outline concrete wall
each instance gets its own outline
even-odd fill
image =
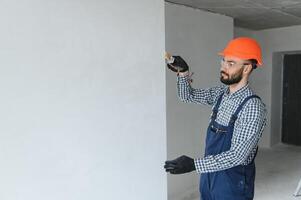
[[[238,27],[234,27],[234,37],[242,37],[246,36],[247,37],[251,37],[253,36],[255,31],[244,28]]]
[[[235,29],[236,36],[240,36],[247,35],[252,36],[259,41],[262,47],[263,55],[263,61],[264,65],[262,69],[253,71],[256,72],[252,77],[253,87],[264,100],[268,109],[268,123],[262,141],[261,146],[268,147],[275,145],[281,141],[281,120],[282,98],[282,56],[286,53],[300,52],[301,48],[301,26],[290,26],[292,27],[270,29],[259,31],[249,31],[245,29]]]
[[[233,21],[231,18],[198,10],[183,6],[166,3],[166,49],[173,54],[181,55],[189,64],[192,72],[194,72],[193,79],[193,87],[211,87],[219,84],[220,58],[217,53],[224,48],[227,43],[233,36]],[[177,96],[176,79],[176,74],[168,70],[166,75],[167,81],[167,126],[168,148],[168,158],[171,159],[184,154],[194,157],[203,157],[204,145],[205,134],[209,121],[210,107],[181,103]],[[173,175],[168,175],[168,187],[169,199],[175,200],[190,199],[198,196],[198,182],[199,176],[194,172],[189,174],[175,176]]]
[[[0,200],[82,200],[91,199],[115,200],[119,199],[128,200],[138,199],[149,200],[162,200],[167,198],[166,174],[163,169],[163,163],[166,158],[166,129],[165,72],[163,56],[165,39],[164,30],[164,2],[160,0],[136,0],[124,1],[120,0],[104,1],[65,0],[41,1],[29,0],[23,1],[3,0],[0,7],[0,64],[1,68],[0,79],[0,117],[1,121],[0,132]]]
[[[281,85],[283,85],[278,82],[282,82],[279,75],[283,70],[278,68],[282,67],[282,64],[276,64],[279,63],[279,59],[275,58],[275,56],[281,56],[281,54],[275,54],[278,52],[282,52],[301,51],[301,26],[292,26],[292,27],[272,29],[261,31],[256,32],[256,38],[262,43],[263,49],[264,62],[267,70],[266,73],[268,74],[267,79],[268,86],[266,87],[267,91],[267,96],[269,99],[270,104],[269,108],[270,114],[270,122],[269,126],[270,140],[270,144],[271,146],[280,142],[281,134],[281,118],[282,98]],[[273,53],[274,55],[274,60],[274,64],[273,61]]]
[[[272,82],[271,99],[270,106],[271,104],[270,127],[270,146],[281,142],[282,124],[282,101],[283,95],[282,97],[283,92],[282,88],[283,78],[283,61],[284,55],[280,52],[274,52],[272,55]]]

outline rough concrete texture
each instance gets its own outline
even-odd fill
[[[167,0],[170,2],[204,10],[215,13],[219,13],[223,15],[229,16],[234,18],[235,26],[243,27],[254,30],[259,30],[271,28],[282,27],[297,25],[301,24],[301,0],[263,0],[229,0],[225,1],[215,0],[200,0],[196,1],[192,0]]]

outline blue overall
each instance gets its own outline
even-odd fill
[[[239,165],[232,168],[220,171],[208,173],[202,173],[200,181],[200,191],[202,200],[252,200],[254,196],[255,167],[254,159],[256,155],[255,155],[251,163],[247,165]],[[254,95],[246,97],[242,103],[238,107],[233,115],[232,115],[228,126],[224,126],[216,122],[217,113],[223,96],[223,93],[219,98],[215,106],[211,117],[211,121],[207,130],[206,143],[205,156],[219,154],[226,151],[230,150],[235,121],[236,121],[238,114],[242,109],[243,105],[251,98],[259,98],[258,96]]]

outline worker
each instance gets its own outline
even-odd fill
[[[189,67],[185,61],[179,56],[167,56],[167,64],[168,68],[177,73],[178,93],[180,99],[184,102],[186,102],[212,106],[212,112],[206,136],[205,156],[201,158],[191,158],[185,155],[179,157],[173,160],[166,161],[164,167],[166,171],[172,174],[181,174],[190,172],[196,170],[196,172],[201,174],[199,188],[201,200],[252,200],[254,196],[255,166],[254,160],[256,156],[258,148],[258,143],[262,135],[266,122],[266,108],[259,96],[255,95],[249,84],[249,77],[253,70],[262,66],[262,60],[261,49],[256,40],[248,37],[241,37],[231,40],[223,51],[218,54],[222,56],[221,62],[220,77],[221,85],[205,89],[196,89],[191,86]]]

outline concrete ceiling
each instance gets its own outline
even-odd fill
[[[283,27],[297,25],[301,25],[301,0],[165,0],[168,2],[187,6],[203,10],[228,16],[234,18],[234,22],[235,26],[241,27],[253,30],[259,30],[273,28]]]

